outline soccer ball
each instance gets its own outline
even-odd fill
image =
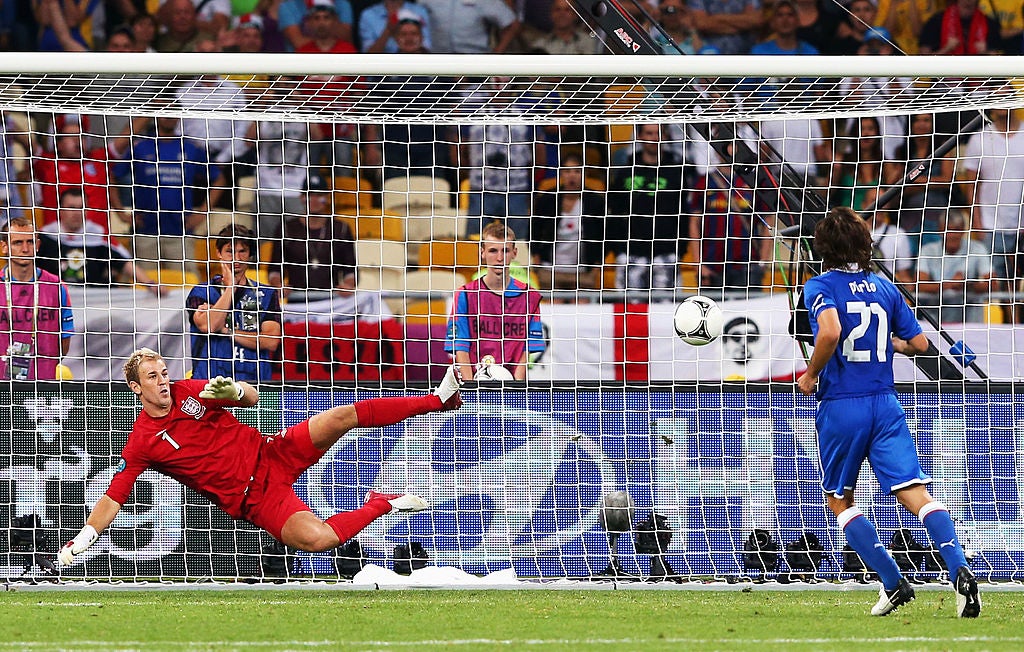
[[[722,311],[714,301],[702,296],[696,295],[687,298],[677,306],[674,315],[674,326],[676,334],[685,342],[691,345],[698,346],[706,345],[718,338],[722,332],[724,319]]]
[[[487,355],[482,358],[474,377],[474,380],[482,382],[488,382],[492,381],[497,382],[515,380],[512,374],[507,368],[500,364],[496,364],[493,356]]]

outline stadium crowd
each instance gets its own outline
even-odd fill
[[[451,229],[432,222],[427,239],[473,240],[494,218],[504,220],[521,244],[511,275],[555,294],[554,300],[584,300],[573,291],[612,288],[625,291],[628,302],[657,299],[649,290],[720,289],[728,296],[781,287],[774,217],[748,183],[693,127],[668,124],[622,126],[502,124],[361,124],[39,113],[9,113],[0,124],[0,196],[10,217],[30,216],[43,231],[62,234],[57,217],[70,188],[86,218],[77,239],[100,247],[111,262],[86,276],[67,261],[43,265],[69,283],[137,282],[159,294],[160,268],[175,262],[194,286],[211,279],[220,264],[215,213],[252,229],[262,280],[297,301],[309,290],[343,293],[387,287],[359,284],[355,242],[364,239],[411,242],[414,179],[430,183],[430,215],[453,218]],[[990,294],[1012,295],[1001,319],[1014,322],[1024,182],[1024,132],[1014,111],[992,109],[982,130],[964,130],[968,117],[957,113],[833,120],[790,119],[764,122],[738,135],[729,147],[769,145],[780,153],[800,182],[818,191],[829,206],[852,206],[871,222],[882,264],[943,321],[991,321]],[[0,49],[27,51],[189,52],[400,53],[516,53],[591,54],[608,50],[566,0],[481,0],[463,5],[450,0],[233,0],[35,0],[0,4]],[[666,53],[783,55],[1020,54],[1023,17],[1019,2],[964,0],[848,0],[661,0],[636,16]],[[337,99],[369,83],[395,89],[394,102],[432,104],[450,92],[484,113],[499,99],[506,116],[552,100],[501,76],[453,83],[447,90],[418,77],[367,79],[310,76],[286,88],[258,76],[205,75],[179,83],[173,101],[182,111],[244,106],[249,96]],[[858,99],[914,92],[911,79],[847,79],[830,93]],[[115,97],[164,83],[162,79],[124,76],[104,89]],[[772,80],[749,79],[756,101],[770,102],[777,89]],[[954,134],[960,142],[948,155],[933,158],[934,147]],[[387,266],[430,266],[410,248],[408,257]],[[897,198],[875,207],[884,189],[900,187]],[[337,244],[316,255],[310,245],[326,239]],[[480,268],[476,250],[457,267]],[[923,161],[925,171],[908,182],[907,172]],[[389,313],[378,299],[370,313]],[[627,88],[609,101],[628,99]]]

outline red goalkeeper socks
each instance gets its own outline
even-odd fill
[[[343,512],[326,519],[326,524],[332,528],[339,538],[340,543],[344,543],[356,535],[368,525],[379,517],[391,511],[391,506],[386,500],[377,500],[368,502],[359,508],[349,512]]]
[[[357,401],[354,405],[360,427],[381,427],[396,424],[410,417],[437,411],[441,409],[442,403],[439,397],[432,394],[423,396],[405,397],[386,397]]]

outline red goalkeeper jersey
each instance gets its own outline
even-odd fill
[[[105,495],[120,504],[126,503],[137,477],[147,469],[153,469],[195,490],[234,518],[239,518],[246,490],[253,475],[264,436],[256,429],[241,423],[223,407],[234,402],[203,399],[198,396],[207,380],[182,380],[171,383],[172,409],[166,416],[155,418],[142,411],[137,418],[121,455],[121,461]]]

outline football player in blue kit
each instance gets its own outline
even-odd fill
[[[902,575],[894,559],[881,543],[876,529],[854,503],[854,491],[861,466],[867,459],[883,490],[895,495],[899,503],[919,518],[941,554],[954,585],[958,617],[978,617],[981,608],[976,579],[969,568],[946,506],[932,497],[925,488],[932,480],[923,472],[904,412],[894,390],[893,352],[910,356],[925,352],[930,344],[902,295],[892,283],[871,271],[872,237],[867,223],[848,207],[835,208],[815,226],[814,247],[822,262],[823,273],[805,282],[804,297],[814,336],[814,349],[806,370],[797,380],[800,392],[817,397],[816,424],[823,489],[847,541],[868,567],[878,574],[884,586],[870,614],[882,617],[915,598],[914,590]]]

